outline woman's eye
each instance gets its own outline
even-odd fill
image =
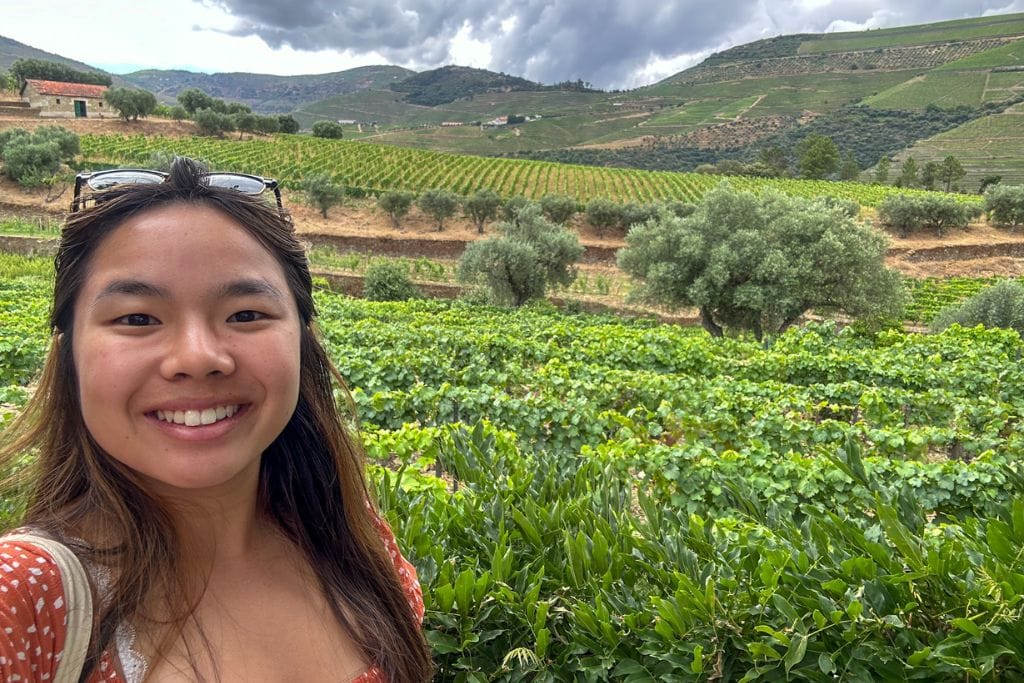
[[[229,318],[229,322],[237,322],[241,323],[252,322],[263,319],[265,314],[250,310],[241,311],[234,314]]]
[[[140,314],[136,313],[123,316],[116,320],[117,323],[130,326],[143,326],[155,324],[157,323],[156,319],[147,314]]]

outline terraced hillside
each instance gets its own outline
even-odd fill
[[[975,190],[983,177],[989,175],[1000,175],[1005,184],[1024,184],[1024,105],[1018,105],[1002,113],[977,119],[955,129],[920,142],[897,156],[897,164],[911,156],[920,164],[930,161],[940,161],[950,154],[960,161],[967,173],[961,184],[964,189]],[[1024,72],[1019,77],[1024,81]]]

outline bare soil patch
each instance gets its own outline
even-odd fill
[[[81,118],[1,117],[0,122],[0,130],[8,128],[20,128],[32,130],[41,125],[58,125],[80,134],[108,135],[113,134],[179,137],[197,135],[197,127],[193,121],[177,121],[152,117],[135,121],[126,122],[118,118]]]

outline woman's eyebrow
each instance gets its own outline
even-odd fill
[[[221,287],[217,293],[218,297],[226,297],[267,296],[277,299],[283,299],[284,295],[279,289],[266,280],[260,279],[243,279],[226,283]]]
[[[143,297],[168,298],[170,295],[168,290],[160,286],[138,280],[126,279],[118,279],[110,282],[101,289],[96,296],[94,300],[98,301],[106,297],[119,295]]]

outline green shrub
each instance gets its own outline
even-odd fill
[[[622,205],[606,198],[594,198],[586,205],[585,214],[587,222],[600,232],[614,230],[621,231],[623,227]]]
[[[33,140],[37,142],[52,142],[57,145],[61,160],[67,163],[72,161],[80,152],[80,143],[79,136],[73,132],[61,126],[53,125],[39,126],[32,135]]]
[[[575,199],[566,195],[558,194],[546,194],[541,198],[540,203],[541,209],[545,217],[554,223],[563,225],[570,220],[577,211],[577,204]]]
[[[842,199],[830,195],[826,195],[819,198],[819,201],[827,207],[840,209],[843,214],[851,218],[858,218],[860,211],[860,204],[853,200]]]
[[[649,220],[658,216],[661,209],[659,203],[641,203],[629,202],[622,205],[622,221],[627,231],[635,225],[647,222]]]
[[[317,137],[332,139],[342,139],[344,130],[341,125],[333,121],[316,121],[312,127],[312,134]]]
[[[1012,329],[1024,336],[1024,284],[1014,280],[1004,280],[979,292],[962,303],[945,309],[938,314],[932,323],[932,328],[937,331],[943,330],[955,323],[965,327],[980,325]]]
[[[11,128],[4,130],[0,130],[0,162],[5,159],[4,151],[8,144],[21,139],[30,140],[31,134],[24,129],[18,128]]]
[[[417,290],[410,280],[407,269],[401,264],[393,261],[382,260],[371,263],[364,276],[364,298],[373,301],[403,301],[415,298],[419,295]]]
[[[984,195],[985,201],[985,210],[991,223],[1000,227],[1018,228],[1024,225],[1024,186],[1009,186],[996,184],[987,188]]]
[[[47,179],[56,174],[60,167],[61,156],[58,144],[53,141],[37,142],[29,138],[15,138],[4,147],[4,171],[9,178],[27,187],[40,185]]]

